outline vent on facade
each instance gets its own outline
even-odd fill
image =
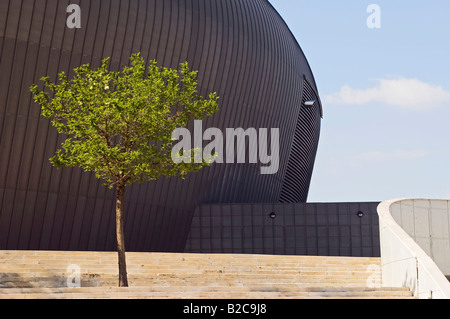
[[[307,107],[312,107],[314,106],[316,101],[314,100],[307,100],[309,101],[305,101],[304,106]]]
[[[317,95],[309,82],[305,79],[303,85],[302,103],[296,125],[290,153],[281,191],[279,201],[286,203],[295,203],[306,202],[316,153],[320,130],[320,119],[322,115],[321,106]]]

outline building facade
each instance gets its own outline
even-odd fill
[[[128,64],[130,55],[139,52],[145,60],[155,59],[161,66],[176,68],[183,62],[188,61],[190,68],[198,71],[199,95],[215,92],[220,96],[218,113],[202,122],[204,128],[215,127],[224,131],[228,128],[279,128],[279,164],[274,174],[261,174],[260,163],[217,163],[183,179],[165,178],[149,183],[131,185],[126,191],[126,244],[129,251],[184,251],[196,207],[201,204],[286,203],[306,203],[319,138],[322,109],[313,74],[303,52],[283,20],[267,0],[80,0],[2,0],[0,6],[0,249],[115,250],[114,192],[103,187],[92,173],[85,173],[76,168],[55,169],[48,160],[59,147],[62,140],[48,120],[40,116],[40,107],[33,102],[29,87],[47,74],[54,82],[58,73],[63,71],[70,76],[74,68],[86,62],[98,67],[103,57],[110,57],[111,69],[118,70]],[[77,11],[68,7],[75,2],[80,14],[73,16]]]

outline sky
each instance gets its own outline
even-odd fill
[[[308,202],[346,202],[379,201],[400,198],[417,198],[450,199],[450,0],[433,0],[427,1],[407,0],[344,0],[340,1],[326,0],[269,0],[285,21],[300,45],[312,69],[324,110],[319,145],[309,193]],[[368,7],[374,3],[378,7]]]

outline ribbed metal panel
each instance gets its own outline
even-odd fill
[[[322,114],[320,101],[315,91],[306,78],[303,83],[303,94],[291,149],[282,188],[280,195],[280,202],[289,203],[301,203],[306,201],[307,197],[317,149],[317,143],[320,133],[320,118]],[[314,101],[314,104],[310,106],[304,104],[308,101]]]
[[[217,127],[224,131],[228,127],[280,128],[280,169],[275,175],[260,175],[260,164],[216,164],[188,177],[185,181],[163,178],[157,182],[133,185],[126,190],[126,236],[127,250],[150,251],[183,251],[195,206],[200,203],[278,202],[297,123],[302,96],[301,87],[305,77],[313,84],[314,79],[304,55],[288,28],[273,7],[265,0],[0,0],[0,249],[34,249],[115,250],[113,192],[105,189],[92,173],[84,173],[78,168],[54,169],[48,161],[62,141],[48,120],[40,116],[40,107],[33,103],[29,87],[47,74],[54,80],[59,72],[64,71],[71,76],[74,68],[86,62],[96,67],[104,57],[111,57],[111,69],[117,70],[126,65],[131,54],[139,51],[146,60],[155,59],[163,66],[175,68],[182,62],[188,61],[192,69],[199,70],[199,93],[205,95],[214,90],[220,97],[220,111],[204,122],[204,128]],[[81,8],[81,29],[69,29],[66,25],[68,3],[78,3]],[[304,195],[309,183],[306,172],[296,177]],[[309,125],[318,126],[319,117],[305,118],[300,130]],[[312,163],[314,154],[307,149],[302,152],[302,161]],[[308,145],[318,144],[317,135],[308,135]]]

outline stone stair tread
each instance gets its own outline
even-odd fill
[[[127,263],[130,288],[117,288],[117,252],[20,251],[0,251],[0,298],[132,298],[176,298],[180,299],[193,298],[223,299],[306,298],[413,298],[410,291],[404,288],[381,287],[380,258],[372,257],[243,255],[221,254],[138,253],[134,252],[127,252]],[[80,265],[82,288],[66,288],[67,268],[70,264]],[[375,287],[367,287],[369,275]]]

